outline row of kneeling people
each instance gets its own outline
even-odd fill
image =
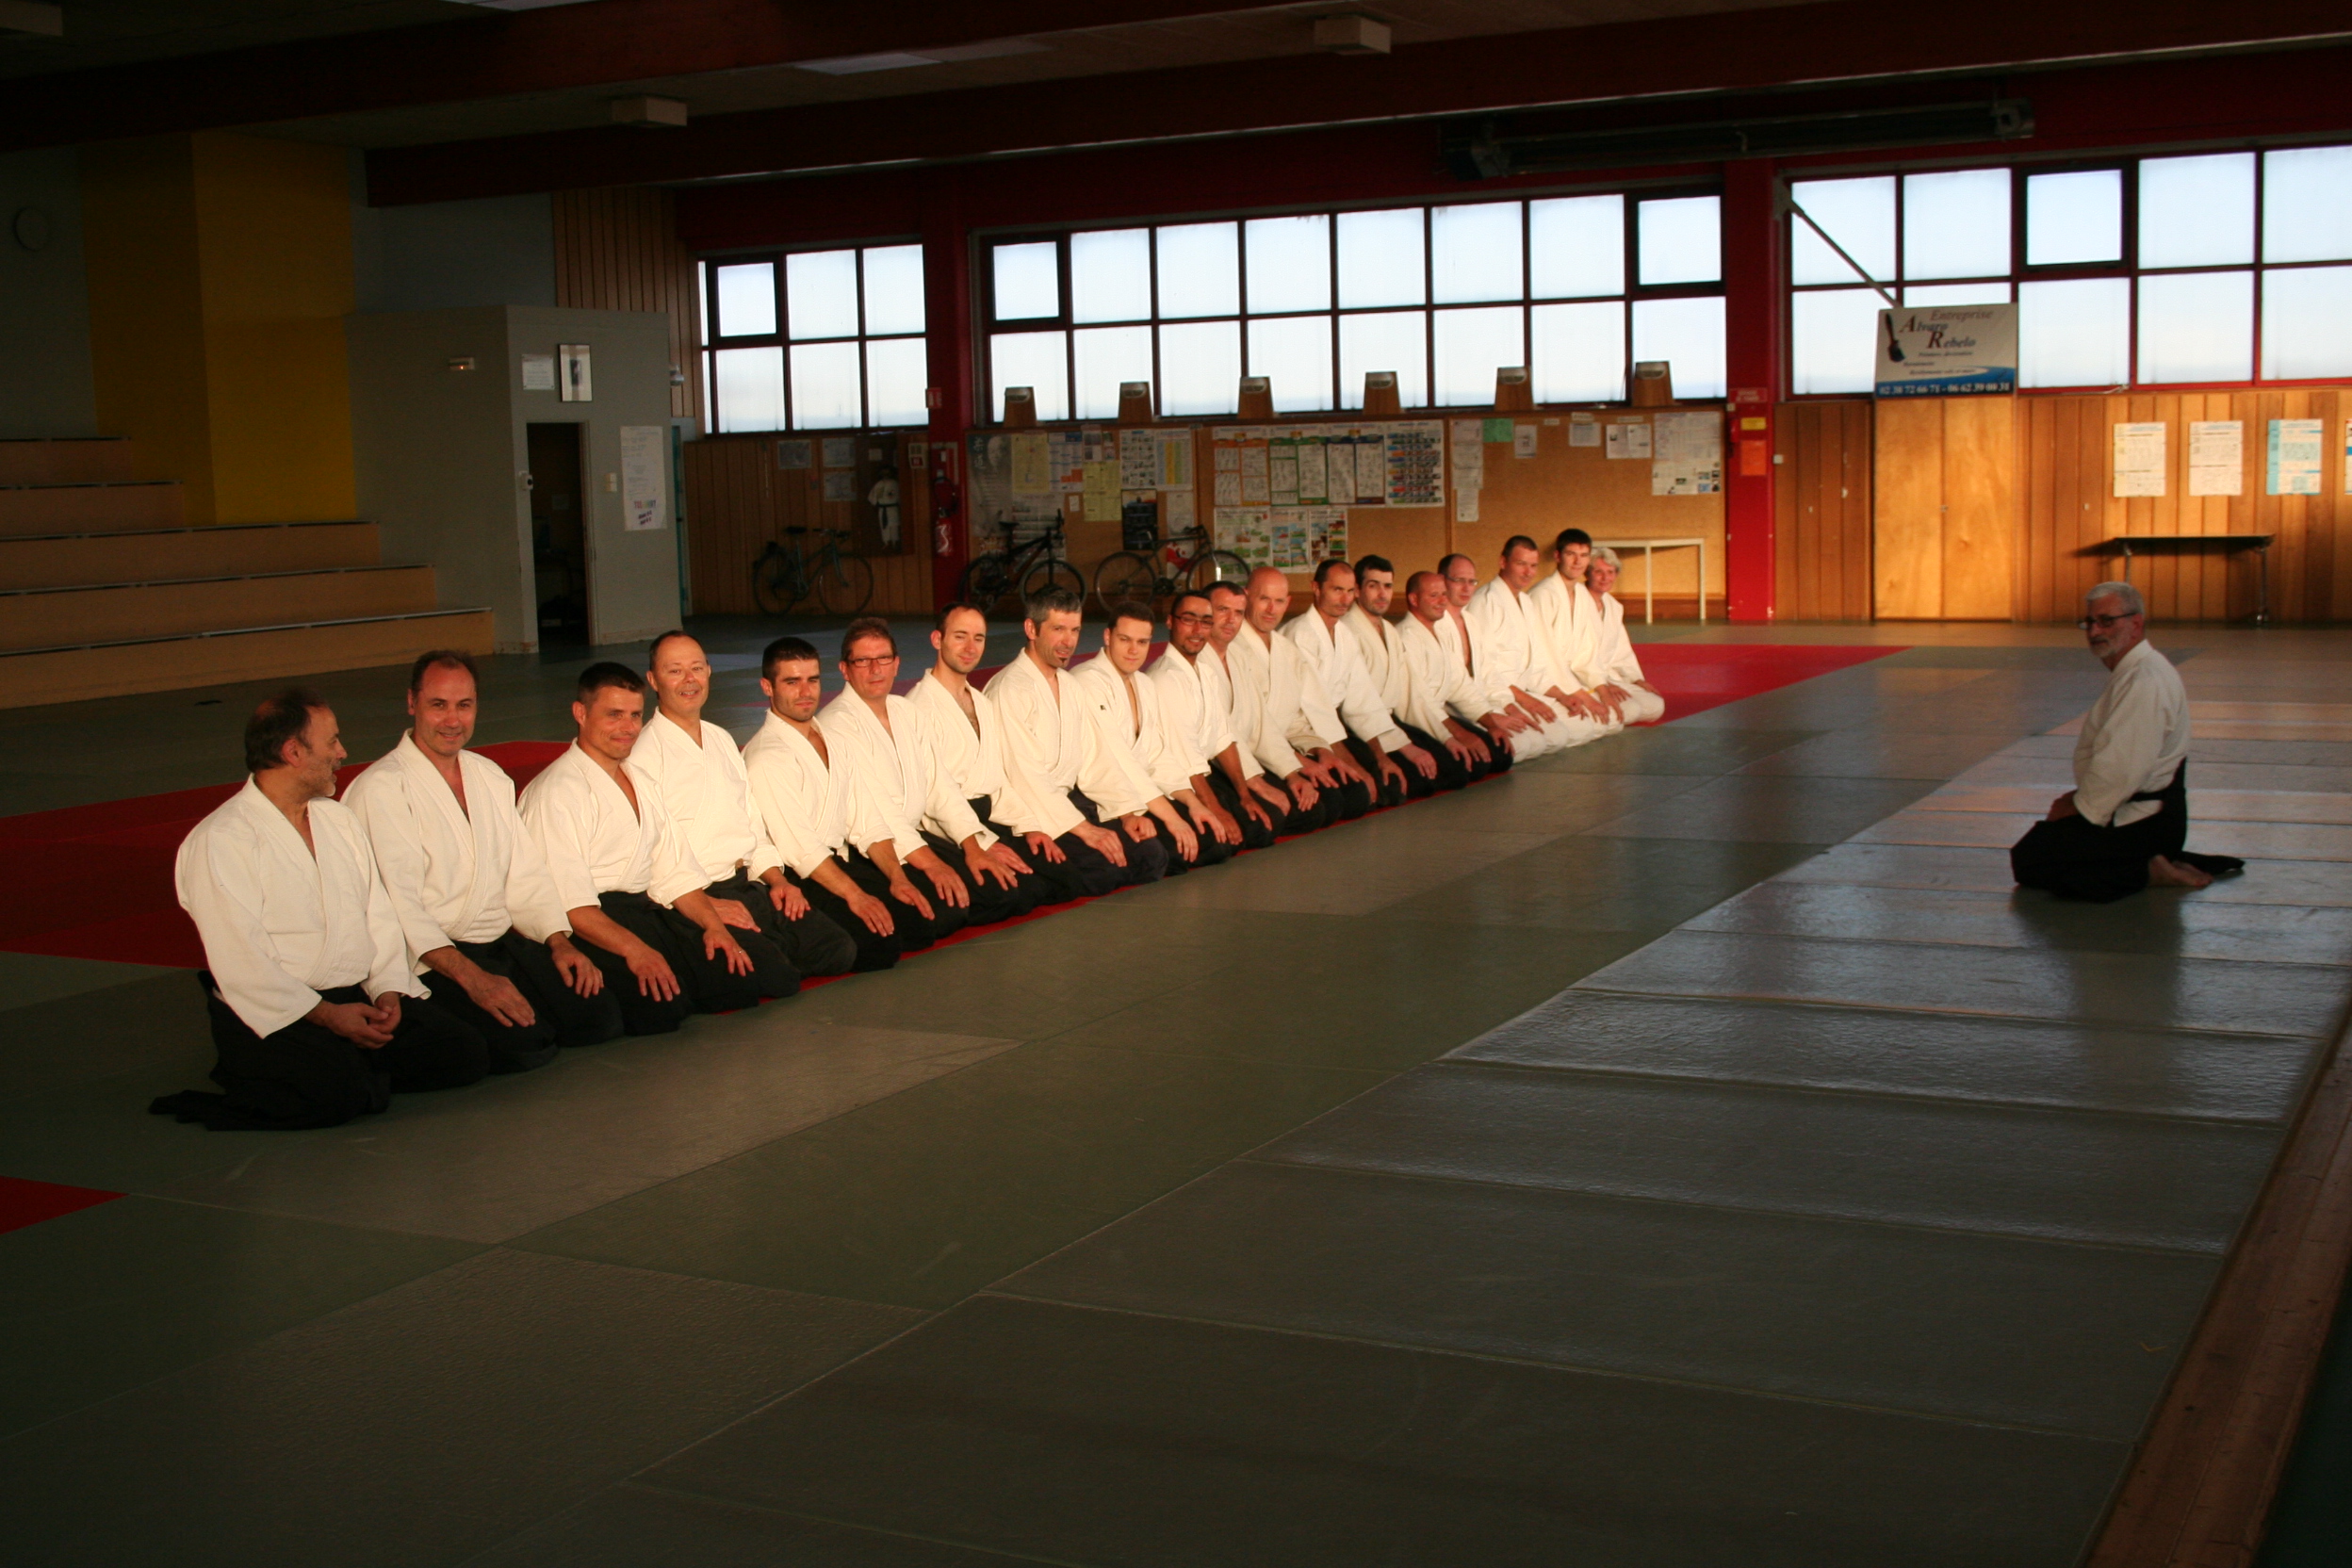
[[[841,694],[825,704],[818,650],[795,637],[768,645],[760,670],[768,713],[744,747],[703,715],[712,674],[702,646],[683,631],[655,639],[645,673],[601,662],[579,677],[573,742],[523,789],[469,745],[479,712],[476,667],[464,653],[427,653],[411,668],[408,732],[335,800],[341,747],[335,714],[316,694],[293,688],[260,705],[245,730],[248,785],[192,829],[177,855],[177,894],[201,933],[219,1091],[165,1096],[152,1109],[216,1128],[326,1127],[384,1108],[394,1091],[449,1087],[545,1064],[564,1046],[675,1030],[692,1011],[728,1011],[795,992],[805,977],[885,969],[963,927],[1221,862],[1238,852],[1471,780],[1662,713],[1625,635],[1613,560],[1573,531],[1556,542],[1547,574],[1531,541],[1512,539],[1490,584],[1459,554],[1405,583],[1406,615],[1391,621],[1395,570],[1380,557],[1322,564],[1311,609],[1288,620],[1288,580],[1270,570],[1173,601],[1168,648],[1148,667],[1155,623],[1145,606],[1117,609],[1098,657],[1076,664],[1079,598],[1057,590],[1027,604],[1025,650],[980,686],[988,622],[976,608],[954,605],[936,617],[933,666],[899,696],[900,651],[887,621],[862,618],[842,635]]]

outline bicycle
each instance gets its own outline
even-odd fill
[[[806,599],[813,597],[821,612],[832,616],[850,616],[864,611],[874,592],[871,564],[846,547],[851,535],[847,531],[788,526],[781,531],[793,542],[789,549],[783,541],[771,540],[751,566],[754,602],[765,613],[781,616]],[[811,551],[800,537],[814,531],[827,536]]]
[[[1093,592],[1105,610],[1123,600],[1138,601],[1156,610],[1181,591],[1200,592],[1217,582],[1247,583],[1250,569],[1238,554],[1206,547],[1187,555],[1181,547],[1208,544],[1208,532],[1197,527],[1174,536],[1152,551],[1121,550],[1106,558],[1095,571]]]
[[[1058,519],[1029,541],[1015,546],[1011,525],[1005,526],[1003,547],[972,558],[958,580],[957,598],[988,612],[1002,608],[1008,599],[1022,601],[1049,588],[1064,588],[1083,596],[1086,585],[1075,568],[1061,557],[1066,536]]]

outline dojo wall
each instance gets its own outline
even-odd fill
[[[2270,534],[2269,606],[2280,621],[2320,622],[2352,617],[2352,497],[2345,496],[2344,446],[2352,392],[2340,386],[1865,401],[1823,400],[1781,405],[1776,417],[1779,487],[1777,553],[1779,618],[2070,621],[2087,586],[2122,574],[2122,559],[2100,547],[2120,535]],[[2160,619],[2219,620],[2245,617],[2256,609],[2259,564],[2251,554],[2194,553],[2136,558],[2131,571]],[[2321,494],[2304,497],[2265,495],[2267,422],[2282,418],[2319,418],[2323,425]],[[2226,418],[2245,427],[2239,496],[2188,496],[2188,424]],[[2166,425],[2166,493],[2160,498],[2114,497],[2113,427],[2127,421]]]
[[[861,522],[866,509],[861,502],[823,500],[821,468],[783,469],[776,460],[777,440],[808,440],[821,446],[825,431],[800,433],[717,435],[688,442],[683,449],[683,489],[690,548],[692,601],[695,613],[756,613],[749,565],[788,527],[851,530],[874,574],[872,612],[928,615],[934,607],[928,547],[929,493],[925,466],[907,461],[908,436],[896,433],[858,435],[860,450],[882,440],[893,444],[901,487],[902,553],[885,556]]]

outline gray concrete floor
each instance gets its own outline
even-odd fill
[[[2100,678],[2071,635],[2042,628],[1658,628],[1672,638],[1894,643],[1909,651],[1525,767],[1508,778],[735,1015],[313,1135],[212,1135],[139,1115],[146,1096],[198,1082],[209,1054],[185,973],[0,957],[0,1173],[131,1194],[1,1237],[0,1536],[26,1564],[2068,1564],[2095,1529],[2352,989],[2352,634],[2160,629],[2199,703],[2192,845],[2250,858],[2243,879],[2085,910],[2012,890],[2002,848],[2066,781],[2066,735]],[[0,713],[0,810],[25,810],[230,778],[241,690]],[[554,736],[576,660],[495,662],[483,740]],[[363,758],[398,730],[398,689],[378,672],[323,678]],[[713,628],[731,727],[748,729],[757,626]]]

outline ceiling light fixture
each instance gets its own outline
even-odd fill
[[[1342,55],[1387,55],[1391,52],[1392,31],[1387,24],[1365,15],[1350,13],[1315,18],[1314,24],[1314,41],[1317,47]]]

